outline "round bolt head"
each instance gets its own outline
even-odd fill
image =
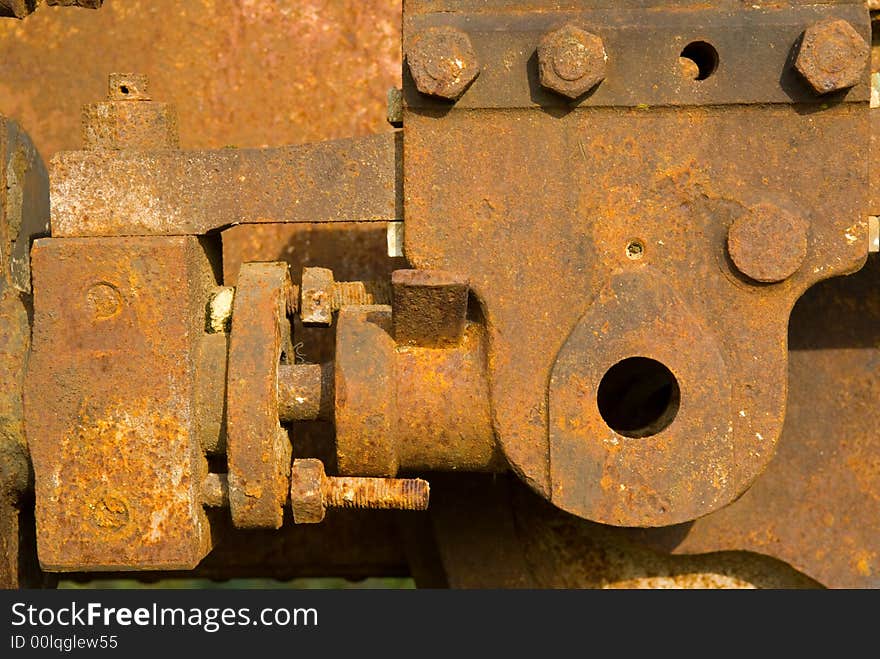
[[[795,67],[816,93],[821,95],[849,88],[858,83],[867,64],[870,51],[869,45],[858,31],[845,20],[830,20],[813,24],[804,32],[800,48],[795,61]]]
[[[603,81],[606,76],[607,53],[601,38],[574,25],[570,24],[547,34],[541,40],[537,50],[540,81],[542,86],[561,95],[574,99],[582,95]]]
[[[421,93],[451,100],[457,100],[477,77],[480,71],[476,55],[468,35],[462,31],[451,27],[433,27],[418,33],[412,40],[406,52],[406,60],[411,74],[417,88]]]
[[[768,203],[755,205],[734,221],[729,230],[727,244],[730,257],[740,272],[755,281],[766,283],[780,282],[788,278],[799,269],[807,253],[807,235],[809,226],[806,220]]]

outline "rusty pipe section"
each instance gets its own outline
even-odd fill
[[[506,466],[497,449],[491,417],[486,366],[486,338],[483,326],[466,318],[468,286],[442,273],[399,271],[393,274],[395,310],[386,305],[344,307],[338,319],[335,382],[335,404],[338,466],[341,473],[389,477],[401,471],[501,471]],[[414,325],[428,322],[434,331],[419,333]],[[408,298],[421,300],[419,306],[401,303]],[[439,335],[447,338],[440,347],[432,340]]]
[[[279,419],[283,422],[332,419],[334,399],[334,368],[332,363],[312,364],[281,365],[278,374]]]

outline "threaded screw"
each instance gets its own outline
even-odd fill
[[[427,510],[429,499],[429,484],[421,479],[376,478],[356,477],[329,477],[325,475],[323,463],[316,459],[299,459],[294,461],[291,472],[291,486],[290,497],[295,523],[316,523],[322,521],[327,508],[421,510]]]

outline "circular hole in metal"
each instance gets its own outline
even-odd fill
[[[663,364],[647,357],[630,357],[617,363],[606,372],[599,385],[597,397],[598,408],[602,417],[611,429],[623,436],[634,438],[650,437],[657,434],[669,426],[676,417],[680,403],[680,390],[675,375]]]
[[[696,41],[687,45],[681,52],[679,59],[683,77],[689,79],[701,81],[707,79],[716,72],[719,64],[719,56],[717,50],[710,43],[703,41]]]
[[[640,260],[644,255],[645,249],[643,243],[639,240],[634,239],[634,240],[629,241],[626,247],[626,257],[632,260]]]
[[[121,87],[120,85],[120,92],[125,95],[129,94],[129,89],[126,85],[122,85]]]

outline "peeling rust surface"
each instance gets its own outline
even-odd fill
[[[279,528],[283,522],[283,512],[288,493],[292,449],[287,434],[279,425],[278,374],[280,366],[292,357],[290,326],[286,315],[287,299],[290,283],[287,264],[281,263],[249,263],[242,266],[235,293],[228,363],[227,398],[227,455],[229,474],[229,496],[232,519],[238,528]]]
[[[208,258],[197,238],[38,240],[33,248],[34,306],[33,344],[25,391],[26,431],[35,474],[38,548],[41,566],[49,571],[120,569],[188,569],[194,567],[210,550],[210,529],[198,493],[207,468],[196,431],[193,376],[197,344],[204,328],[204,311],[210,289],[216,285]]]
[[[202,234],[211,230],[241,223],[282,222],[391,221],[399,218],[398,134],[387,134],[365,138],[269,149],[231,149],[179,153],[175,151],[90,151],[68,152],[57,155],[52,161],[52,232],[56,236],[147,235],[179,235]]]

